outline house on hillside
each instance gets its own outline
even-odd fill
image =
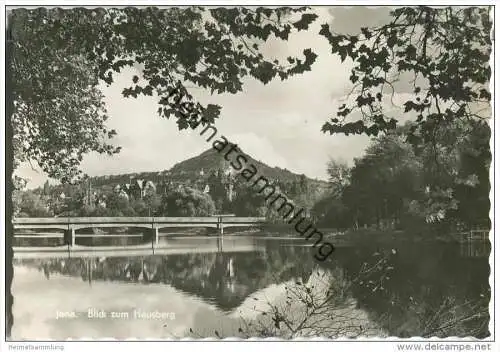
[[[116,185],[113,189],[115,193],[123,194],[122,193],[126,194],[128,198],[132,197],[136,199],[141,199],[147,194],[153,194],[157,192],[157,188],[154,182],[150,180],[136,179],[132,179],[130,183],[126,183],[122,185]]]
[[[150,180],[149,180],[145,182],[143,189],[143,196],[155,194],[158,191],[154,182]]]
[[[123,186],[117,185],[113,188],[114,193],[121,197],[125,198],[128,200],[129,198],[129,194],[128,196],[126,185]]]
[[[131,188],[131,183],[127,183],[123,185],[123,189],[128,195],[131,191],[132,187]]]
[[[113,192],[119,196],[127,199],[128,200],[130,199],[131,193],[131,189],[132,189],[130,184],[126,183],[127,184],[119,185],[115,185],[113,188]]]
[[[145,182],[141,179],[135,179],[131,182],[130,191],[129,195],[136,199],[142,199],[143,195],[143,190]]]

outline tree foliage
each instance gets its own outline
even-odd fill
[[[240,216],[265,216],[266,212],[269,208],[266,206],[266,202],[265,195],[258,192],[259,191],[243,183],[237,183],[236,194],[231,206],[235,215]]]
[[[50,211],[48,206],[47,201],[44,197],[39,194],[32,192],[26,192],[22,194],[17,212],[19,217],[47,217],[52,215]]]
[[[209,216],[215,214],[215,203],[209,195],[195,189],[188,187],[183,187],[166,195],[162,201],[161,212],[164,216]]]
[[[436,131],[436,141],[421,147],[420,158],[424,168],[424,176],[423,181],[428,187],[428,200],[422,205],[431,219],[435,219],[437,214],[441,213],[452,219],[469,225],[473,224],[489,228],[489,210],[490,206],[489,195],[490,186],[489,171],[491,160],[491,153],[489,143],[491,132],[489,126],[478,120],[465,121],[455,120],[446,127],[442,127]]]
[[[466,120],[485,117],[480,110],[490,102],[491,96],[488,88],[491,72],[489,64],[491,49],[490,33],[492,26],[488,8],[474,7],[440,7],[434,8],[422,6],[418,7],[400,7],[391,12],[392,22],[376,28],[361,28],[361,34],[353,36],[331,33],[328,24],[323,25],[320,34],[327,38],[332,48],[332,53],[340,55],[342,62],[348,58],[354,62],[350,78],[354,86],[348,102],[340,106],[336,116],[323,126],[323,132],[336,133],[376,135],[380,132],[396,129],[397,118],[388,116],[384,105],[395,93],[394,84],[407,73],[411,78],[411,88],[414,95],[412,99],[404,102],[404,112],[416,115],[416,123],[409,132],[410,141],[414,144],[433,141],[435,130],[453,120]],[[353,122],[346,119],[349,115],[360,114],[363,118]]]
[[[18,9],[11,12],[9,18],[11,42],[11,59],[9,66],[11,73],[10,91],[14,105],[11,121],[13,132],[14,160],[15,164],[34,161],[50,176],[67,182],[78,173],[78,166],[86,153],[93,151],[112,154],[118,150],[106,141],[116,133],[104,127],[107,117],[102,94],[97,87],[97,79],[93,65],[78,47],[78,43],[71,41],[66,42],[61,36],[62,30],[71,31],[71,25],[58,29],[52,25],[47,11],[43,9],[31,10]]]
[[[164,8],[128,8],[66,9],[57,8],[15,9],[9,13],[11,59],[8,65],[12,76],[11,88],[14,110],[12,118],[16,162],[35,161],[49,176],[65,181],[72,181],[79,173],[78,167],[84,155],[91,151],[113,154],[119,151],[109,140],[116,132],[105,127],[107,117],[102,95],[97,86],[100,82],[113,83],[114,75],[126,67],[139,67],[140,74],[130,77],[131,85],[123,90],[124,97],[155,96],[158,100],[160,117],[176,117],[179,129],[193,127],[199,123],[215,122],[221,107],[210,104],[203,107],[189,92],[188,83],[207,89],[214,93],[236,93],[242,90],[244,77],[252,77],[264,83],[278,77],[282,80],[310,69],[317,56],[309,49],[304,49],[302,58],[289,57],[285,63],[263,57],[259,50],[262,44],[271,37],[287,40],[294,31],[305,30],[318,17],[306,8],[216,8],[206,9],[202,7]]]
[[[347,173],[349,177],[343,185],[338,184],[328,196],[316,204],[314,210],[321,223],[339,228],[368,226],[380,229],[409,229],[413,230],[431,228],[427,224],[440,231],[478,226],[489,227],[489,165],[491,158],[489,147],[489,128],[480,122],[463,124],[458,120],[451,124],[452,128],[436,130],[437,142],[421,146],[421,150],[417,155],[411,144],[405,140],[407,133],[412,127],[414,123],[409,123],[397,129],[374,139],[363,157],[356,159],[354,165]],[[329,171],[339,169],[339,164],[330,162],[327,166]]]
[[[329,177],[329,181],[331,188],[331,190],[334,196],[339,197],[341,194],[344,188],[348,185],[350,177],[350,169],[346,162],[332,159],[330,159],[327,164],[327,172]]]
[[[392,22],[375,28],[362,28],[359,35],[347,35],[332,33],[328,25],[323,25],[320,33],[331,43],[332,53],[340,55],[342,61],[349,58],[354,63],[350,77],[353,87],[344,104],[340,106],[335,117],[323,125],[323,132],[374,136],[396,130],[401,116],[391,116],[389,108],[393,102],[394,95],[405,86],[404,79],[410,82],[404,89],[411,92],[411,98],[404,102],[402,106],[405,115],[414,122],[405,132],[406,139],[413,147],[415,153],[423,164],[425,175],[422,180],[427,186],[427,201],[413,208],[427,214],[428,221],[440,221],[447,214],[462,212],[460,216],[470,222],[487,216],[489,205],[484,201],[488,196],[489,182],[487,177],[491,158],[488,142],[490,133],[488,123],[491,95],[488,88],[491,72],[489,62],[491,51],[491,34],[492,24],[488,8],[482,7],[399,7],[391,12]],[[477,204],[483,215],[465,216],[465,193],[475,199],[468,204]],[[471,167],[471,153],[481,158]]]
[[[405,205],[412,200],[419,200],[419,193],[422,188],[420,174],[422,170],[422,166],[416,158],[410,145],[404,142],[404,138],[396,133],[391,134],[380,137],[368,147],[365,156],[356,160],[355,165],[352,169],[350,183],[343,195],[344,202],[352,211],[355,221],[364,224],[376,224],[376,226],[391,227],[399,223],[405,210]]]

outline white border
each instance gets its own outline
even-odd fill
[[[181,5],[186,6],[190,5],[211,6],[316,6],[400,6],[416,6],[420,5],[433,6],[445,6],[449,5],[460,6],[466,6],[493,5],[497,2],[493,0],[448,0],[434,1],[416,0],[412,1],[402,0],[387,0],[383,1],[377,0],[370,1],[348,0],[338,0],[334,1],[322,0],[223,0],[200,0],[196,1],[190,0],[137,0],[133,1],[121,0],[25,0],[3,0],[6,6],[50,6],[54,5],[69,6],[111,6],[115,5],[126,6],[170,6]]]
[[[361,2],[353,0],[323,1],[314,0],[306,1],[289,0],[283,1],[254,1],[206,0],[202,1],[182,0],[167,1],[163,0],[149,1],[145,0],[127,1],[92,0],[80,1],[68,0],[60,1],[2,0],[0,17],[2,46],[0,82],[5,82],[5,14],[6,6],[23,7],[56,6],[64,7],[75,6],[174,6],[179,5],[228,6],[244,5],[249,6],[303,6],[326,5],[347,6],[351,5],[366,6],[385,6],[424,5],[430,6],[451,5],[495,5],[496,1],[473,0],[465,1],[458,0],[452,1],[426,1],[416,0],[411,2],[394,0]],[[179,341],[165,346],[164,342],[146,341],[123,343],[118,346],[129,351],[147,347],[148,351],[165,351],[165,348],[171,349],[202,348],[209,351],[214,350],[239,348],[242,352],[250,349],[265,348],[281,349],[334,348],[339,351],[353,350],[358,351],[375,351],[400,350],[397,345],[406,342],[419,343],[422,351],[428,350],[443,351],[448,347],[462,343],[464,347],[467,341],[476,341],[471,343],[472,349],[465,348],[461,350],[480,351],[473,346],[480,340],[451,338],[441,339],[436,338],[426,339],[416,337],[409,339],[390,338],[346,340],[331,341],[334,345],[327,342],[322,343],[309,341],[279,342],[278,340],[261,342],[246,342],[235,345],[226,340],[222,342],[191,341],[188,345]],[[490,236],[492,247],[490,258],[490,283],[492,296],[490,302],[490,327],[491,337],[483,340],[483,351],[492,351],[499,350],[498,342],[492,343],[496,333],[495,325],[493,321],[493,312],[497,317],[499,312],[498,305],[494,306],[497,291],[493,284],[499,282],[494,265],[494,257],[495,239],[493,235],[495,228],[494,218],[495,212],[495,181],[494,177],[497,167],[492,165],[490,171],[491,191],[490,195],[491,203],[490,217],[492,221],[492,232]],[[0,347],[1,351],[15,351],[14,346],[60,345],[66,350],[85,351],[89,349],[101,351],[116,347],[116,343],[108,342],[77,342],[73,341],[63,342],[35,343],[4,342],[5,334],[5,301],[3,300],[1,307],[0,327],[3,336]],[[0,253],[5,253],[5,186],[5,144],[1,142],[0,167],[1,177],[0,188],[0,221],[2,225],[1,234]],[[493,161],[500,138],[493,138],[496,130],[494,120],[497,110],[494,93],[492,102],[494,107],[491,129],[493,134],[490,142]],[[0,126],[1,140],[5,142],[5,91],[0,98],[0,108],[4,117]],[[5,297],[5,261],[2,260],[0,275],[2,291],[1,297]],[[498,83],[494,76],[491,83],[493,93],[498,91]],[[491,64],[493,75],[495,74],[496,61],[492,54]],[[459,351],[458,347],[447,350]],[[497,32],[496,26],[494,30],[494,38]],[[495,51],[495,41],[493,41],[493,51]],[[492,11],[497,14],[496,6]],[[312,339],[317,341],[325,339]]]

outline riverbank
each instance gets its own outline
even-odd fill
[[[459,233],[433,233],[425,231],[416,231],[411,229],[403,230],[391,230],[363,229],[365,228],[355,229],[341,230],[333,228],[318,227],[318,231],[324,234],[324,239],[336,244],[361,242],[365,241],[384,242],[398,241],[427,242],[459,243],[470,238],[472,240],[486,240],[489,236],[470,236],[470,231],[466,231]],[[269,224],[264,227],[267,236],[272,237],[297,237],[298,235],[295,231],[292,225],[284,224]],[[487,232],[487,230],[475,230],[472,234],[479,233]]]

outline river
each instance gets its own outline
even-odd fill
[[[350,337],[365,336],[461,336],[488,337],[488,306],[490,297],[488,256],[489,243],[454,244],[434,242],[395,241],[390,243],[369,240],[340,246],[328,260],[322,263],[315,260],[308,242],[291,238],[266,238],[264,233],[240,236],[225,236],[222,243],[217,238],[186,237],[162,238],[173,251],[150,254],[101,255],[92,257],[67,256],[15,259],[12,292],[14,296],[12,339],[58,339],[145,338],[162,339],[192,337],[258,337],[277,336],[286,338],[302,336]]]

